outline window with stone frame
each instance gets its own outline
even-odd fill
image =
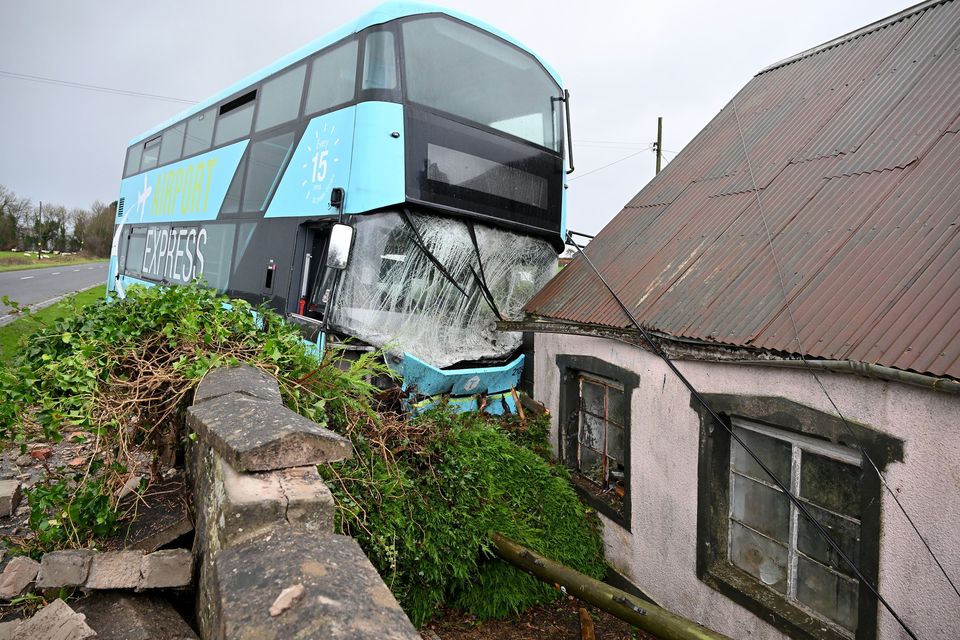
[[[616,381],[581,372],[577,377],[579,402],[577,445],[577,469],[582,476],[591,482],[602,492],[610,492],[621,499],[625,495],[624,416],[625,402],[622,385]]]
[[[634,373],[592,357],[564,355],[556,357],[561,373],[561,417],[560,454],[563,461],[572,471],[571,478],[576,489],[585,500],[600,512],[618,524],[629,529],[630,475],[630,403],[633,389],[637,386],[638,377]]]
[[[701,414],[700,461],[699,465],[697,573],[701,580],[795,638],[868,639],[876,637],[877,604],[869,589],[859,584],[851,567],[833,550],[814,525],[790,500],[747,451],[751,450],[790,492],[794,494],[868,579],[876,585],[879,558],[880,482],[871,468],[865,473],[861,447],[882,470],[889,462],[902,459],[902,442],[857,423],[844,424],[839,418],[781,398],[708,394],[707,401],[729,424],[736,439],[693,399],[690,405]]]

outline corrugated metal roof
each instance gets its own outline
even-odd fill
[[[647,326],[669,335],[829,359],[862,361],[960,379],[960,81],[960,0],[929,2],[760,72],[590,244],[587,253],[638,319]],[[624,328],[631,325],[582,259],[575,259],[526,306],[530,315]]]

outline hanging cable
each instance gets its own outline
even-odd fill
[[[773,244],[772,237],[766,219],[752,165],[750,160],[735,99],[731,102],[744,155],[750,175],[759,213],[765,233],[767,242],[776,270],[785,308],[793,329],[801,361],[811,374],[850,435],[854,436],[853,430],[833,399],[815,370],[807,363],[807,356],[802,344],[798,326],[791,309],[782,273],[782,269]],[[887,481],[876,463],[854,437],[855,446],[871,466],[886,490],[900,510],[959,599],[960,591],[931,547]]]
[[[650,151],[652,147],[648,146],[648,147],[630,154],[617,160],[587,172],[581,174],[568,180],[570,182],[600,171],[646,152]]]
[[[843,551],[822,525],[809,511],[802,501],[788,489],[780,479],[735,432],[728,420],[717,414],[691,382],[682,374],[670,358],[626,306],[580,246],[573,238],[573,234],[568,231],[566,241],[577,248],[579,255],[583,257],[604,286],[655,354],[661,359],[688,390],[692,396],[710,415],[750,456],[798,510],[815,528],[820,536],[845,564],[850,567],[858,579],[881,603],[913,640],[918,638],[860,569],[858,565]]]
[[[167,96],[101,86],[81,83],[45,77],[0,70],[0,76],[34,82],[98,92],[135,97],[193,105],[196,101]]]

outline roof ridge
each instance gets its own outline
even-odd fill
[[[922,12],[934,6],[953,1],[951,0],[926,0],[896,13],[819,45],[783,59],[768,66],[756,73],[755,77],[837,46],[844,44],[861,36],[877,31],[894,23]]]

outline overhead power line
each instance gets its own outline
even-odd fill
[[[605,169],[643,153],[649,152],[652,148],[652,145],[647,145],[647,147],[607,164],[587,172],[581,174],[570,179],[571,182],[578,179],[592,174]]]
[[[27,81],[105,93],[185,104],[190,105],[196,104],[196,101],[161,95],[82,83],[33,75],[0,70],[0,76]]]

